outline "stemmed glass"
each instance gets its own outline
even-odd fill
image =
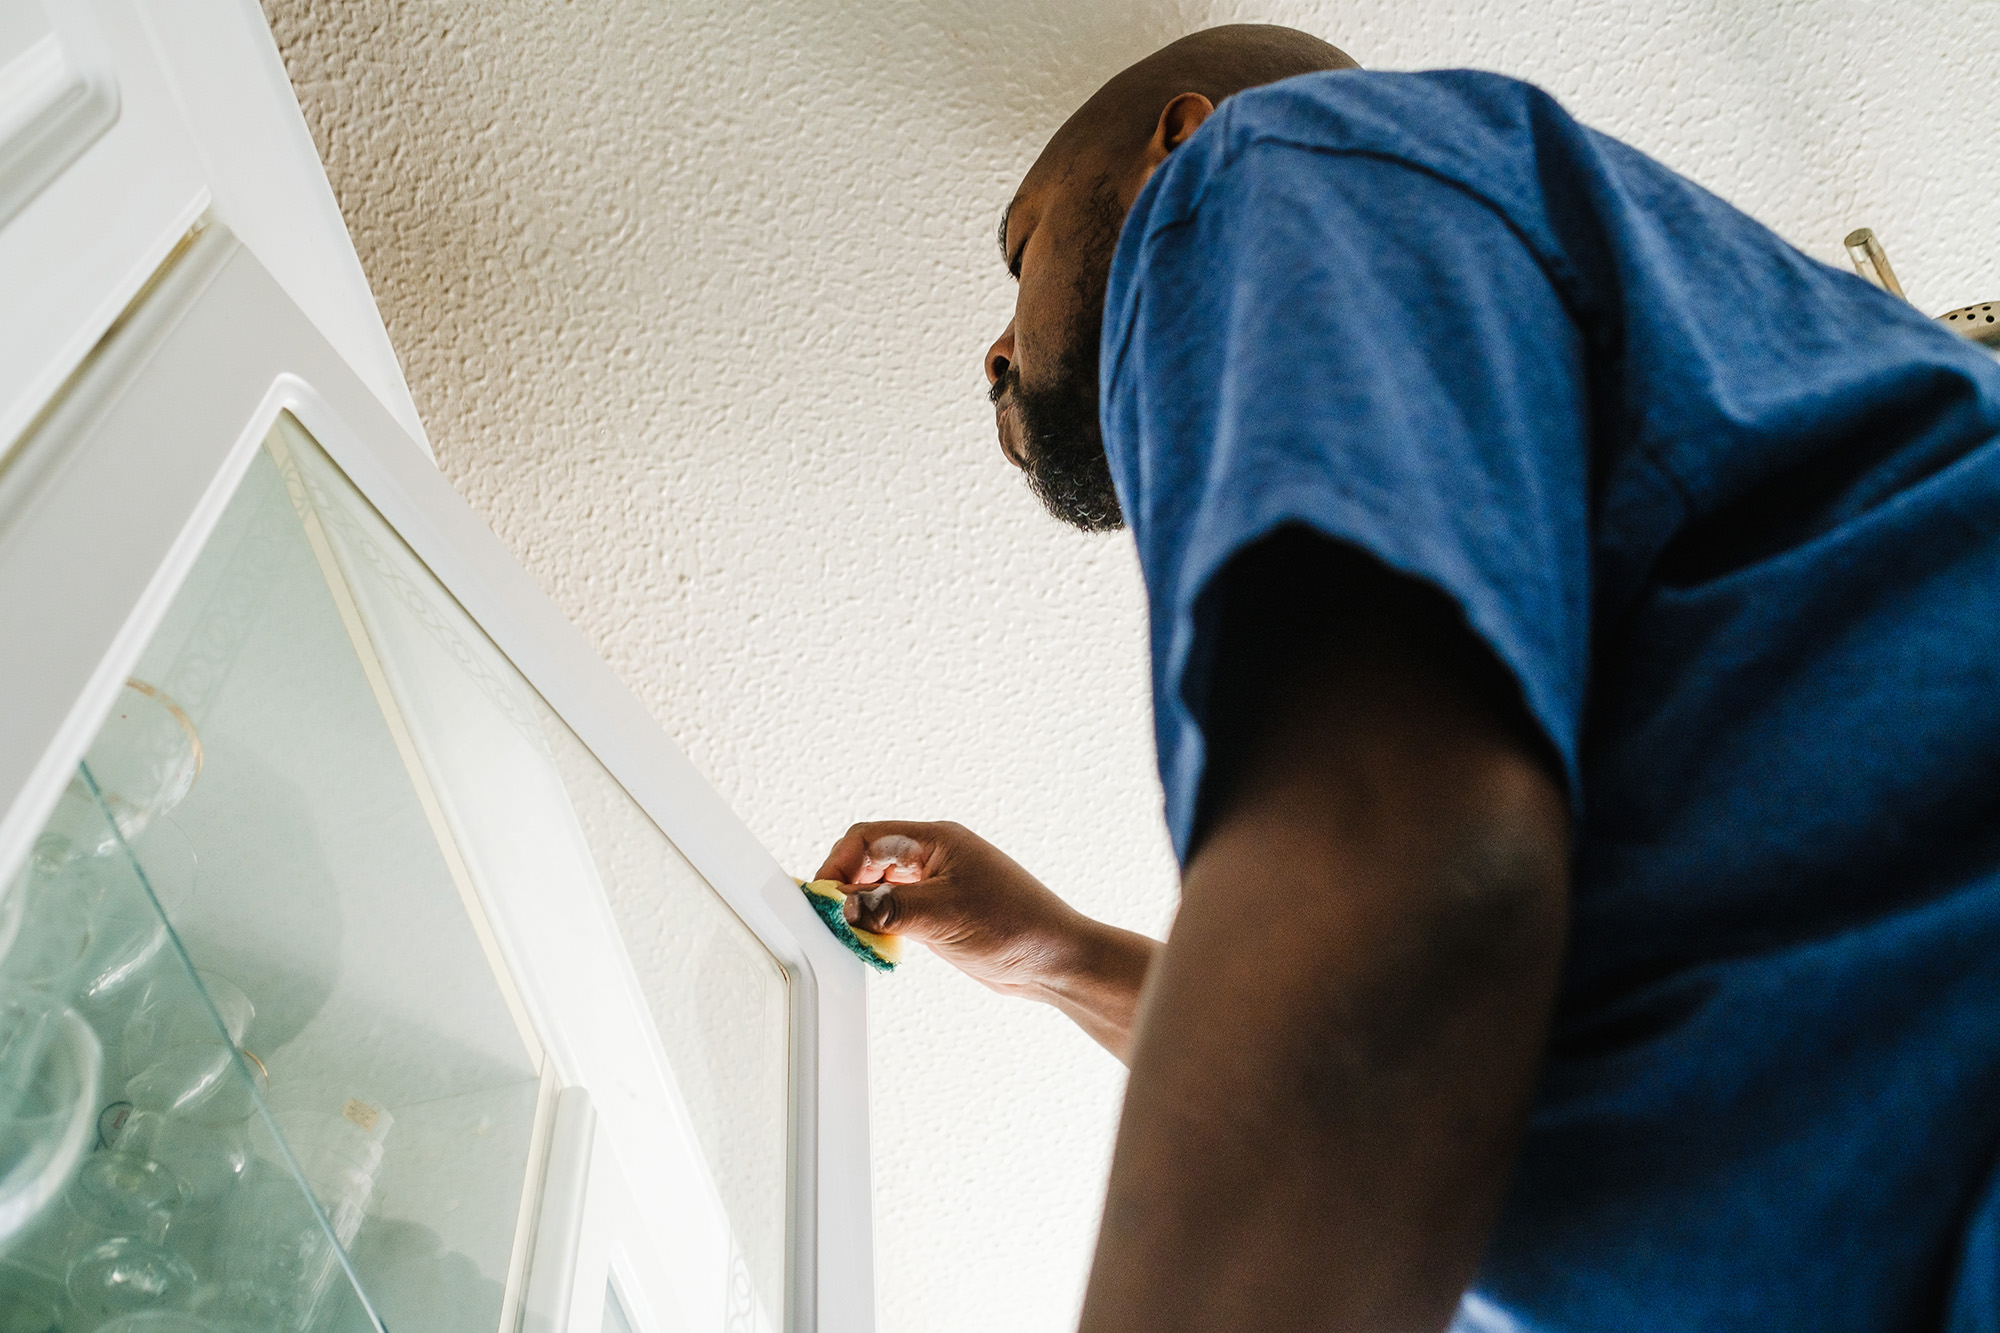
[[[192,1303],[199,1283],[193,1267],[182,1257],[158,1243],[134,1236],[114,1236],[84,1250],[69,1265],[66,1285],[69,1296],[81,1313],[99,1319],[153,1309],[182,1310]]]
[[[172,1172],[141,1154],[116,1148],[90,1156],[71,1188],[67,1201],[77,1220],[78,1245],[73,1246],[67,1277],[68,1293],[84,1313],[100,1318],[156,1306],[179,1306],[193,1300],[197,1277],[187,1261],[164,1246],[165,1234],[185,1196],[185,1186]]]

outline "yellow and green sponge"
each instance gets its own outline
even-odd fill
[[[848,949],[874,969],[884,972],[893,971],[902,958],[902,941],[900,936],[879,934],[856,928],[846,921],[843,912],[844,897],[835,881],[800,882],[808,901],[830,930]]]

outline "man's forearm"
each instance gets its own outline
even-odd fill
[[[1057,1007],[1115,1056],[1129,1064],[1131,1039],[1141,991],[1150,969],[1162,946],[1160,942],[1139,934],[1080,916],[1066,947],[1058,953],[1024,993]]]

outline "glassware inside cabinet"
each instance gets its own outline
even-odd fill
[[[265,1075],[258,1057],[238,1045],[248,1030],[249,1000],[221,976],[198,977],[163,916],[161,891],[186,897],[194,872],[184,842],[160,836],[171,800],[155,803],[143,822],[119,817],[87,762],[71,782],[50,825],[6,890],[0,954],[0,1329],[39,1333],[148,1327],[188,1330],[274,1329],[350,1333],[378,1328],[352,1283],[338,1244],[281,1141],[261,1096]],[[137,851],[148,846],[173,880],[155,886]]]

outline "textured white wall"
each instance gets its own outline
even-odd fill
[[[1636,141],[1831,260],[1852,225],[1876,227],[1917,303],[1931,310],[2000,295],[2000,162],[1990,127],[2000,59],[2000,0],[1562,0],[1531,6],[1476,0],[918,0],[845,7],[819,1],[538,4],[525,0],[265,0],[300,97],[443,466],[778,856],[803,873],[856,817],[952,817],[985,831],[1089,910],[1141,929],[1164,930],[1175,895],[1150,758],[1141,601],[1125,538],[1083,539],[1047,521],[997,455],[977,360],[1012,306],[991,242],[996,213],[1047,135],[1105,76],[1187,29],[1236,18],[1286,21],[1330,37],[1370,66],[1476,65],[1540,80],[1586,119]],[[1120,1070],[1051,1012],[999,1000],[924,957],[875,988],[876,1175],[882,1321],[887,1333],[1060,1330],[1080,1295],[1120,1088]]]

